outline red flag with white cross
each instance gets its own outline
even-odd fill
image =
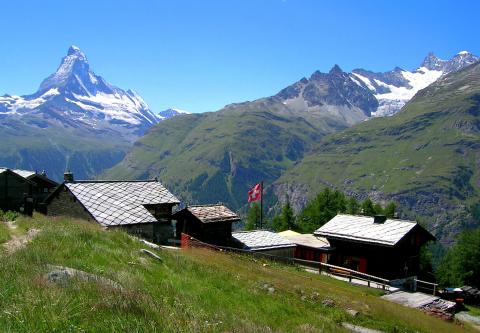
[[[248,193],[248,201],[249,203],[254,202],[261,200],[262,194],[262,185],[261,183],[257,183]]]

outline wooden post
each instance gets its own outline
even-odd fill
[[[260,229],[263,229],[263,181],[261,181],[261,190],[260,207]]]

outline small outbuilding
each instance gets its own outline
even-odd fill
[[[418,275],[419,270],[419,260],[421,247],[429,241],[434,241],[435,237],[415,221],[395,219],[388,219],[384,216],[377,216],[373,217],[339,214],[314,232],[314,236],[326,238],[335,251],[330,255],[328,263],[349,268],[365,273],[389,279],[395,279]]]
[[[294,257],[298,259],[313,261],[327,263],[330,256],[335,249],[332,247],[327,239],[323,237],[319,237],[312,234],[295,234],[287,233],[283,236],[289,240],[296,245]]]
[[[119,228],[131,233],[158,243],[168,244],[168,240],[173,238],[172,214],[172,208],[179,203],[178,199],[156,180],[144,181],[75,181],[65,181],[59,187],[45,199],[46,209],[46,214],[52,216],[68,216],[93,221],[109,229]]]
[[[0,209],[5,210],[21,211],[31,216],[33,208],[37,208],[39,203],[43,201],[54,189],[59,184],[47,177],[45,171],[40,174],[34,171],[16,169],[0,168]]]
[[[216,204],[214,205],[196,205],[188,206],[174,214],[173,218],[176,222],[176,238],[180,239],[182,233],[188,235],[206,243],[217,245],[229,245],[231,241],[232,231],[232,223],[241,220],[237,215],[223,204]]]
[[[232,232],[232,238],[234,242],[239,247],[246,250],[265,253],[266,254],[289,258],[293,258],[296,246],[296,244],[274,232],[263,230],[256,230],[252,231]]]

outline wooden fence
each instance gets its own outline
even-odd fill
[[[181,241],[181,247],[186,248],[193,247],[206,248],[218,251],[232,252],[252,256],[258,258],[262,258],[277,262],[293,265],[301,266],[307,268],[318,270],[319,274],[324,273],[340,277],[346,279],[351,283],[355,283],[355,280],[364,281],[365,285],[369,287],[375,287],[387,291],[391,290],[390,280],[360,272],[350,269],[325,263],[294,258],[283,257],[260,252],[235,248],[208,244],[200,241],[188,235],[182,234]]]

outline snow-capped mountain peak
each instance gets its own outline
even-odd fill
[[[92,73],[90,70],[86,56],[77,46],[71,46],[68,50],[67,55],[62,60],[60,65],[57,70],[40,84],[39,92],[47,91],[53,87],[63,87],[75,80],[90,81],[89,84],[95,84],[95,78],[90,77]]]
[[[357,69],[352,72],[351,77],[357,83],[363,85],[372,92],[379,102],[378,108],[371,116],[385,116],[392,115],[399,111],[403,106],[407,102],[420,90],[425,88],[440,78],[448,74],[459,70],[480,60],[480,58],[467,51],[461,51],[449,60],[443,60],[437,57],[434,53],[430,52],[425,58],[419,67],[413,71],[404,70],[397,67],[391,71],[383,73],[375,73],[361,69]]]
[[[174,108],[170,108],[165,110],[164,110],[157,113],[157,116],[160,121],[164,120],[177,116],[184,114],[189,114],[191,113],[180,109]]]
[[[23,96],[0,97],[0,115],[5,114],[27,117],[37,115],[67,124],[74,124],[75,127],[84,126],[89,129],[105,131],[117,131],[127,138],[132,140],[139,136],[149,127],[157,123],[159,119],[149,108],[146,102],[133,90],[124,90],[108,83],[105,79],[97,75],[91,70],[86,55],[76,46],[71,46],[56,71],[42,82],[37,92],[31,95]]]

